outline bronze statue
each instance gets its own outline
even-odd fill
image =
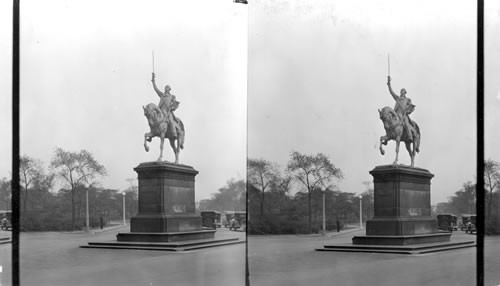
[[[153,88],[161,99],[158,106],[152,103],[148,104],[145,108],[143,105],[144,112],[149,124],[151,131],[144,134],[144,146],[147,153],[149,149],[147,142],[151,142],[153,137],[158,137],[161,139],[160,150],[160,156],[157,161],[162,161],[163,152],[164,139],[168,138],[171,146],[175,154],[175,164],[178,164],[178,156],[181,148],[183,150],[184,138],[185,134],[183,122],[172,113],[178,108],[179,104],[174,94],[169,93],[171,89],[169,85],[165,85],[165,91],[161,92],[157,87],[155,81],[155,75],[153,72],[152,77]]]
[[[382,144],[386,145],[389,140],[396,140],[396,157],[393,164],[397,164],[398,160],[399,147],[400,141],[404,141],[411,159],[411,166],[414,167],[414,160],[415,156],[419,151],[420,140],[421,136],[418,124],[410,119],[409,116],[415,109],[415,105],[412,104],[411,99],[406,97],[406,90],[402,88],[399,96],[392,90],[390,77],[389,75],[387,84],[390,92],[396,102],[394,109],[387,106],[380,110],[379,113],[380,118],[383,122],[386,131],[386,135],[380,138],[380,146],[379,148],[382,155],[386,154],[382,147]]]
[[[155,91],[160,98],[160,102],[159,102],[158,106],[165,116],[173,137],[177,137],[175,125],[178,122],[173,113],[178,107],[180,103],[176,99],[175,95],[171,94],[170,91],[171,89],[169,85],[166,85],[163,94],[156,85],[155,78],[155,73],[152,73],[152,80],[153,87]]]

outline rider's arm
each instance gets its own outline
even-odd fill
[[[389,89],[389,91],[393,97],[396,101],[400,98],[399,97],[392,89],[390,81],[390,77],[389,76],[387,84]]]
[[[156,85],[154,75],[152,79],[152,81],[151,79],[153,86],[153,87],[155,91],[158,95],[160,97],[164,94],[158,89]]]

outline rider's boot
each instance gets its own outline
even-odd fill
[[[413,136],[411,127],[408,125],[407,126],[407,133],[409,141],[413,142]]]
[[[171,130],[171,135],[175,138],[177,138],[177,130],[174,124],[172,123],[170,123],[170,127],[172,131]]]

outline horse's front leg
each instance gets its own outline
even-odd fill
[[[387,144],[387,140],[388,140],[387,136],[381,136],[380,138],[380,142],[379,149],[382,155],[386,154],[385,153],[385,151],[382,147],[382,144],[386,145]]]
[[[396,153],[395,162],[394,160],[393,164],[396,165],[398,161],[398,157],[400,144],[400,136],[399,136],[395,139],[396,143]]]
[[[172,148],[175,155],[175,164],[178,164],[178,160],[179,150],[178,146],[176,146],[175,141],[175,139],[173,138],[169,138],[170,144]]]
[[[405,142],[406,148],[410,156],[411,160],[411,167],[414,167],[414,160],[415,154],[415,150],[412,151],[411,146],[410,147],[411,143],[409,142]],[[414,144],[412,145],[414,146]],[[412,148],[414,149],[416,148]]]
[[[158,159],[158,161],[162,161],[163,151],[165,137],[163,133],[160,137],[161,140],[160,145],[160,155]]]
[[[151,142],[151,138],[153,137],[153,134],[150,132],[144,134],[144,147],[146,152],[149,152],[149,146],[147,144],[148,141]]]

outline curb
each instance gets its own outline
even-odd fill
[[[340,235],[354,232],[358,231],[365,230],[365,228],[357,228],[353,229],[350,229],[342,232],[328,233],[327,233],[326,237],[332,237]]]
[[[129,225],[114,225],[116,226],[105,227],[102,229],[97,228],[95,229],[91,229],[87,231],[86,230],[68,231],[62,231],[59,233],[74,234],[96,234],[105,232],[115,230],[120,228],[129,227]],[[55,232],[53,233],[57,233],[59,232]]]
[[[89,233],[96,234],[97,234],[101,233],[118,229],[122,228],[129,227],[129,225],[116,225],[118,226],[113,226],[101,229],[98,229],[90,230]]]

